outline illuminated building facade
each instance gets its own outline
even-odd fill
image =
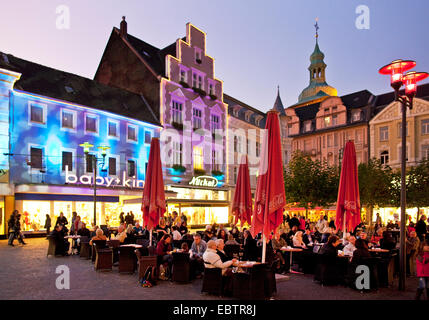
[[[11,55],[0,53],[0,81],[0,89],[2,93],[0,100],[0,108],[5,127],[2,123],[0,163],[4,178],[1,182],[2,213],[2,233],[7,232],[5,223],[13,210],[17,208],[23,216],[23,231],[36,231],[43,229],[46,214],[50,214],[53,225],[60,212],[64,212],[70,223],[72,212],[76,211],[89,226],[93,220],[93,166],[92,157],[97,156],[97,224],[118,225],[120,211],[133,210],[138,217],[141,213],[139,206],[127,205],[128,201],[141,197],[149,154],[151,137],[159,137],[160,125],[142,96],[120,89],[108,87],[92,80],[50,68],[17,58]],[[94,146],[87,158],[81,145],[86,141]],[[109,147],[104,158],[98,148],[100,145]]]
[[[124,17],[119,29],[114,27],[95,76],[96,80],[107,85],[118,87],[137,93],[143,93],[163,127],[161,135],[161,150],[165,183],[167,193],[168,213],[176,211],[187,216],[188,225],[197,227],[212,223],[227,223],[229,210],[229,189],[225,184],[227,177],[226,163],[227,137],[227,106],[223,100],[223,83],[215,77],[214,59],[206,53],[206,34],[190,23],[186,24],[186,36],[162,49],[157,48],[129,34],[127,23]]]

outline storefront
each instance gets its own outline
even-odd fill
[[[400,221],[401,212],[401,208],[391,207],[385,207],[383,208],[374,208],[373,215],[373,222],[375,222],[377,218],[377,214],[379,215],[382,222],[385,226],[389,221],[395,222],[396,221]],[[424,208],[407,208],[406,211],[407,216],[410,217],[412,222],[416,223],[418,216],[424,215],[428,216],[429,212],[429,208],[428,207]],[[418,215],[418,210],[420,211]]]

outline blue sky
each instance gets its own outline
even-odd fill
[[[129,33],[159,47],[163,47],[184,36],[186,23],[191,22],[207,33],[207,53],[216,59],[216,77],[223,80],[225,92],[265,112],[273,106],[278,84],[285,107],[296,103],[300,93],[308,84],[309,57],[314,48],[315,18],[319,18],[319,45],[325,55],[327,82],[342,95],[365,89],[377,94],[390,91],[388,77],[377,74],[380,67],[397,58],[406,58],[418,61],[416,71],[429,71],[429,42],[427,33],[429,29],[429,0],[395,0],[264,0],[184,0],[180,1],[116,0],[91,1],[83,0],[18,0],[3,2],[0,23],[0,51],[52,67],[93,78],[113,26],[119,26],[122,15],[127,16]],[[60,30],[56,28],[56,8],[61,5],[70,7],[70,29]],[[368,30],[356,29],[355,22],[358,16],[355,11],[358,5],[366,5],[369,9],[370,24]]]

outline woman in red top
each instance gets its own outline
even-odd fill
[[[381,228],[377,229],[376,233],[371,237],[371,241],[370,242],[375,245],[379,245],[379,240],[383,238],[383,230],[384,229]]]
[[[416,295],[416,300],[419,300],[425,288],[426,288],[426,296],[429,301],[429,241],[427,240],[422,242],[420,245],[419,250],[416,261],[417,276],[419,279],[419,284]]]

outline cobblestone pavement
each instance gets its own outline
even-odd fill
[[[116,266],[112,272],[96,272],[90,260],[84,260],[74,256],[55,258],[46,256],[48,243],[44,238],[26,239],[28,244],[24,246],[18,245],[15,241],[15,247],[8,246],[5,240],[0,240],[0,299],[57,299],[61,300],[88,299],[107,299],[178,300],[218,300],[222,298],[200,294],[201,286],[201,280],[196,280],[189,284],[178,284],[167,281],[160,281],[158,285],[151,288],[143,288],[138,285],[137,274],[131,275],[119,274]],[[407,288],[406,292],[400,292],[395,288],[380,289],[378,292],[362,294],[349,288],[340,286],[334,287],[323,287],[313,281],[312,275],[297,275],[293,274],[291,279],[277,284],[278,293],[276,299],[288,300],[305,299],[320,299],[324,300],[343,299],[413,299],[417,285],[417,280],[413,278],[407,280]],[[56,279],[59,275],[55,273],[58,265],[67,265],[70,269],[70,290],[57,290],[55,284]]]

